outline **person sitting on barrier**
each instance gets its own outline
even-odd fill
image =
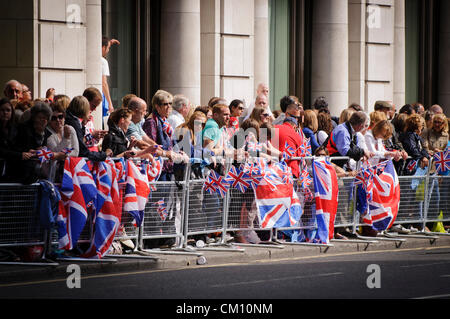
[[[448,123],[447,119],[444,114],[440,113],[441,114],[435,114],[432,119],[432,127],[424,129],[421,135],[424,141],[423,147],[427,150],[430,155],[443,151],[447,148],[448,140],[449,142]]]
[[[92,136],[88,135],[85,136],[86,130],[85,125],[89,120],[91,109],[90,105],[87,99],[83,96],[75,96],[71,101],[66,111],[66,117],[65,121],[67,125],[69,125],[73,127],[76,133],[78,141],[79,147],[79,157],[85,157],[92,161],[105,161],[107,156],[111,156],[113,154],[112,150],[108,149],[104,151],[100,152],[90,151],[86,143],[86,139],[94,138]]]
[[[340,124],[334,129],[326,142],[325,141],[330,156],[347,156],[356,161],[362,159],[366,160],[373,157],[373,153],[363,149],[358,146],[358,141],[356,133],[362,131],[365,127],[367,119],[366,115],[362,112],[354,112],[351,116],[349,120],[344,123]],[[334,162],[339,166],[343,167],[348,160],[342,160]]]
[[[51,106],[52,112],[53,112],[48,125],[46,129],[48,137],[47,140],[47,145],[50,150],[57,153],[62,152],[66,149],[73,149],[66,155],[69,156],[77,157],[79,152],[79,146],[77,137],[74,128],[68,125],[65,125],[65,109],[61,104],[57,103],[53,103]]]
[[[430,156],[426,149],[423,147],[424,143],[420,135],[425,125],[424,120],[420,115],[415,114],[408,117],[406,121],[405,131],[400,135],[400,140],[404,148],[407,153],[411,158],[406,165],[409,165],[410,161],[417,161],[422,169],[428,166],[429,162]],[[407,169],[403,170],[405,175],[412,175],[416,171],[413,171]]]

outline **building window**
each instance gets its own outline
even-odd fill
[[[116,108],[121,106],[121,100],[124,95],[132,93],[144,99],[150,106],[151,98],[159,88],[160,34],[161,0],[132,0],[128,1],[118,0],[102,0],[102,29],[103,35],[120,40],[120,46],[112,48],[107,58],[110,66],[110,73],[109,84],[113,103]]]
[[[269,0],[270,38],[269,76],[270,98],[270,105],[273,110],[279,109],[279,100],[284,96],[289,94],[289,63],[290,41],[289,37],[290,19],[290,0]]]

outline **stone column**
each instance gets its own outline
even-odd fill
[[[220,0],[200,0],[201,10],[201,100],[200,98],[201,105],[207,105],[207,104],[211,97],[220,96],[220,48],[221,35],[220,32]]]
[[[437,104],[441,105],[447,117],[450,117],[450,21],[448,15],[450,12],[450,1],[443,1],[439,4],[441,4],[440,12],[439,43],[439,68],[438,91],[438,95]]]
[[[348,0],[314,0],[313,5],[312,44],[312,48],[311,103],[319,96],[325,96],[328,102],[330,111],[333,115],[339,115],[342,110],[348,107],[348,44]]]
[[[183,94],[188,97],[193,104],[200,105],[200,87],[201,79],[200,74],[201,68],[200,53],[200,0],[162,0],[161,19],[161,43],[160,84],[161,89],[165,90],[173,94]]]
[[[101,91],[102,89],[102,76],[101,59],[102,31],[101,0],[87,0],[86,3],[86,87],[95,87]],[[100,105],[94,113],[94,123],[97,128],[102,128],[102,108]]]
[[[367,109],[365,97],[366,61],[366,0],[350,0],[348,6],[349,4],[349,36],[349,104],[358,103]]]
[[[254,5],[255,18],[254,33],[254,87],[256,88],[259,83],[264,83],[269,84],[269,17],[268,0],[255,0]]]
[[[393,101],[396,106],[397,110],[402,107],[405,103],[406,93],[406,73],[405,66],[406,68],[405,53],[405,0],[395,0],[395,4],[394,35],[394,62],[395,70],[393,73],[393,77],[394,81],[393,86],[393,95],[394,99]]]

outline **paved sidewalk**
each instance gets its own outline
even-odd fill
[[[450,236],[438,236],[418,238],[411,237],[397,237],[393,239],[372,238],[365,242],[331,241],[332,247],[304,245],[290,245],[290,244],[247,246],[236,244],[236,245],[207,247],[203,250],[185,251],[183,255],[181,251],[175,251],[176,255],[166,254],[161,251],[157,253],[138,253],[130,255],[111,256],[100,261],[82,261],[74,260],[54,261],[58,264],[44,266],[16,265],[0,265],[0,285],[21,281],[47,280],[68,277],[67,266],[71,264],[79,264],[82,275],[88,275],[123,272],[129,272],[155,270],[166,270],[193,267],[212,266],[258,262],[280,261],[298,258],[316,257],[335,254],[344,254],[363,253],[367,251],[394,251],[398,250],[440,247],[450,247]]]

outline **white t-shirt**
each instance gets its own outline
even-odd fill
[[[102,76],[110,76],[109,65],[107,60],[103,57],[101,58],[102,66]]]
[[[185,122],[185,120],[183,116],[178,111],[174,110],[173,109],[170,115],[169,115],[167,119],[169,123],[172,127],[174,129]]]

